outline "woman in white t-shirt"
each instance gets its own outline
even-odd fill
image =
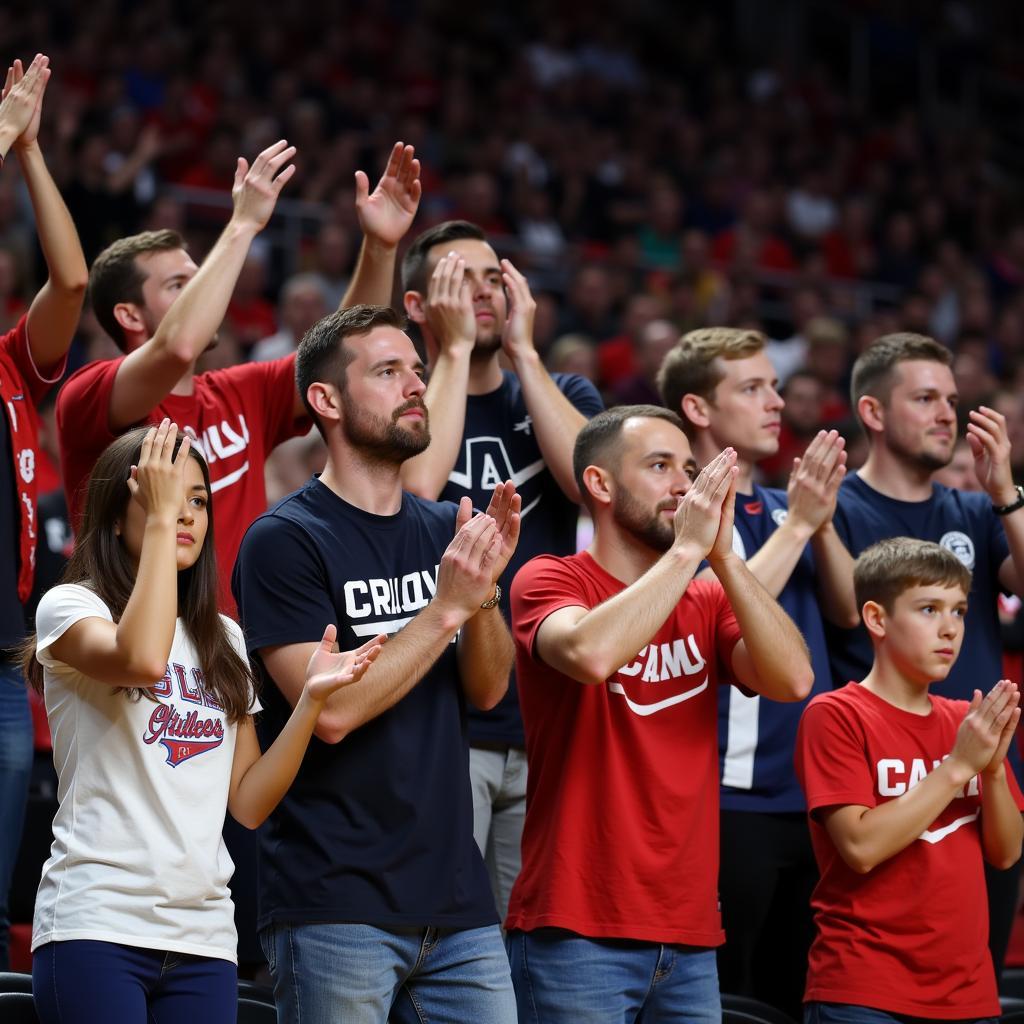
[[[294,777],[325,701],[337,688],[358,681],[381,648],[383,636],[344,656],[332,653],[335,629],[329,626],[307,669],[307,684],[285,730],[262,756],[251,717],[258,707],[239,625],[218,613],[209,470],[199,452],[166,418],[158,428],[138,429],[118,438],[99,458],[90,479],[81,533],[61,584],[44,595],[37,612],[37,634],[26,647],[26,678],[44,693],[59,781],[53,845],[39,885],[33,930],[33,989],[43,1024],[234,1022],[237,1002],[236,939],[228,882],[234,867],[220,837],[226,810],[250,829],[258,827],[284,794]]]

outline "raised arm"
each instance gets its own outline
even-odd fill
[[[735,452],[728,448],[704,468],[680,502],[675,515],[675,539],[669,550],[640,578],[613,597],[595,607],[569,606],[555,611],[542,622],[535,637],[536,653],[546,664],[581,683],[599,685],[624,665],[628,664],[659,630],[680,600],[696,570],[719,534],[723,502],[735,479]]]
[[[536,306],[526,278],[505,258],[501,262],[502,274],[508,297],[508,315],[502,337],[503,349],[519,379],[537,441],[547,467],[569,500],[579,503],[580,497],[573,473],[572,459],[576,437],[586,421],[584,416],[568,401],[546,369],[534,345],[533,328]]]
[[[1011,814],[1006,801],[1013,802],[1008,790],[1000,793],[997,781],[989,782],[989,767],[1009,741],[1008,737],[1019,718],[1019,693],[1014,685],[1002,680],[984,698],[976,691],[949,756],[922,780],[899,797],[871,808],[853,804],[826,809],[821,813],[823,823],[843,859],[857,873],[866,873],[906,848],[921,835],[980,772],[983,788],[992,790],[987,803],[983,796],[982,839],[986,859],[994,852],[996,866],[1008,866],[1020,856],[1022,823],[1015,805]],[[991,811],[990,818],[997,819],[989,829],[993,836],[986,835],[985,815]]]
[[[319,717],[314,732],[324,742],[335,743],[397,703],[420,681],[468,619],[493,592],[493,567],[500,556],[501,540],[494,518],[480,513],[458,530],[441,559],[435,598],[387,643],[359,686],[345,687],[331,695]],[[318,644],[305,643],[262,648],[259,652],[264,664],[286,699],[295,707],[299,701],[305,681],[305,669]]]
[[[807,696],[813,684],[813,671],[804,639],[792,620],[758,581],[732,547],[735,489],[734,481],[723,504],[721,529],[708,556],[709,564],[722,585],[738,622],[742,636],[733,649],[731,661],[734,674],[740,683],[763,696],[782,701],[800,700]]]
[[[396,141],[383,175],[371,194],[367,175],[361,170],[355,171],[356,209],[363,238],[353,277],[340,308],[361,304],[392,305],[397,246],[413,224],[421,196],[420,165],[414,154],[414,147]]]
[[[465,260],[453,252],[441,258],[432,272],[422,310],[431,335],[438,346],[431,363],[428,386],[424,396],[430,419],[431,442],[423,452],[404,463],[401,469],[403,488],[425,498],[435,501],[439,497],[458,458],[464,428],[471,355],[475,344],[476,324],[470,285],[465,275]]]
[[[185,496],[184,471],[189,455],[189,438],[184,436],[176,457],[172,456],[177,427],[165,418],[159,427],[150,428],[143,442],[138,468],[126,485],[146,515],[137,575],[130,597],[118,624],[98,618],[84,618],[70,627],[50,648],[55,657],[86,675],[113,686],[151,687],[164,678],[177,620],[177,574],[176,537],[179,520],[190,522],[193,495]]]
[[[247,716],[238,730],[228,797],[228,809],[239,824],[252,829],[258,828],[282,799],[295,778],[319,718],[330,696],[344,686],[359,682],[382,649],[386,636],[377,636],[352,652],[334,652],[336,627],[329,625],[307,664],[302,692],[287,723],[265,753],[261,753],[251,716]]]
[[[115,378],[108,417],[110,427],[115,433],[146,417],[170,392],[208,346],[224,318],[237,279],[253,239],[268,223],[282,189],[296,169],[288,163],[297,151],[282,139],[259,154],[250,169],[246,160],[239,158],[232,192],[234,209],[231,219],[195,275],[185,285],[160,322],[153,336],[123,360]],[[142,322],[139,308],[126,303],[126,313]]]
[[[16,60],[8,70],[0,111],[0,155],[5,155],[9,144],[4,136],[10,120],[25,125],[12,143],[33,205],[39,239],[48,270],[48,278],[33,300],[28,314],[27,333],[33,361],[41,369],[55,366],[63,360],[78,324],[87,283],[87,266],[72,218],[46,166],[38,141],[43,98],[50,71],[47,57],[38,54],[27,71],[23,71],[21,60]]]

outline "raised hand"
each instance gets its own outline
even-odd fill
[[[533,333],[536,304],[525,276],[516,269],[508,259],[501,260],[502,276],[506,289],[508,305],[507,319],[502,332],[502,346],[507,356],[512,359],[535,351]]]
[[[383,633],[367,641],[357,649],[350,651],[334,651],[337,631],[333,624],[326,627],[322,639],[310,658],[306,671],[305,691],[310,700],[319,704],[324,702],[340,688],[359,681],[379,654],[388,638]]]
[[[485,513],[494,519],[501,538],[501,547],[494,570],[494,581],[497,582],[513,555],[519,539],[520,525],[521,496],[516,493],[515,486],[511,480],[497,486]]]
[[[983,698],[980,690],[975,690],[967,713],[958,730],[955,742],[949,757],[967,768],[973,776],[983,771],[994,772],[1000,767],[1020,716],[1019,700],[1020,696],[1017,686],[1007,680],[1001,680]]]
[[[438,261],[430,278],[424,312],[427,324],[443,352],[461,343],[471,347],[476,340],[476,320],[470,283],[465,274],[465,259],[454,252],[450,252]]]
[[[734,497],[737,472],[735,450],[727,448],[702,470],[679,503],[674,516],[675,542],[676,547],[693,547],[703,558],[714,550],[715,557],[723,557],[731,549],[732,537],[731,523],[732,515],[731,509],[723,516],[723,506],[731,492]],[[729,531],[723,530],[723,519],[729,518]]]
[[[441,606],[456,612],[463,621],[477,612],[481,604],[492,597],[503,543],[502,536],[493,517],[484,513],[473,514],[471,499],[467,496],[461,500],[456,523],[456,534],[444,552],[439,567],[435,600]]]
[[[396,247],[412,225],[421,198],[420,164],[414,155],[414,147],[397,141],[392,149],[387,166],[375,189],[370,194],[368,177],[361,169],[355,172],[356,207],[357,215],[364,237],[387,247]]]
[[[173,450],[177,434],[177,426],[165,417],[159,426],[150,428],[143,441],[138,466],[133,466],[127,484],[133,500],[140,504],[148,516],[176,522],[182,506],[185,487],[184,472],[189,455],[190,438],[185,434],[175,457]]]
[[[812,534],[831,519],[835,511],[838,489],[846,473],[845,439],[835,430],[826,431],[822,430],[812,439],[803,456],[795,459],[787,489],[788,519],[803,526]]]
[[[980,485],[988,494],[995,505],[1007,505],[1015,501],[1017,496],[1013,479],[1011,460],[1011,448],[1004,415],[986,406],[982,406],[969,412],[969,422],[966,428],[966,437],[975,461],[975,471]]]
[[[296,147],[288,145],[287,140],[280,140],[261,152],[250,167],[244,158],[238,158],[232,193],[234,207],[233,222],[260,231],[265,227],[272,214],[281,190],[294,174],[296,169],[294,164],[285,165],[296,155]]]
[[[7,125],[12,132],[16,132],[13,144],[20,148],[34,143],[38,136],[43,96],[51,73],[48,56],[37,54],[25,72],[20,59],[16,59],[8,69],[0,100],[0,125]]]

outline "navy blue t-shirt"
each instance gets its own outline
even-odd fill
[[[721,791],[721,807],[726,810],[783,813],[804,811],[806,804],[794,770],[793,760],[798,724],[804,708],[813,697],[832,688],[824,628],[817,595],[813,557],[807,545],[777,601],[797,625],[809,649],[815,679],[810,696],[800,702],[782,703],[755,695],[747,696],[734,686],[719,688],[719,739]],[[736,494],[734,548],[746,559],[754,555],[786,518],[788,508],[786,491],[755,486],[751,495]]]
[[[313,737],[294,783],[261,832],[259,927],[272,922],[357,922],[383,927],[476,928],[498,922],[484,864],[474,839],[464,701],[453,642],[406,697],[332,746]],[[428,604],[435,590],[438,564],[455,531],[457,508],[404,494],[400,511],[394,516],[376,516],[349,505],[316,478],[255,521],[244,536],[233,575],[233,588],[254,670],[262,683],[258,730],[264,750],[277,737],[292,711],[257,654],[263,647],[319,641],[328,623],[337,623],[340,649],[352,649],[378,633],[395,634]]]
[[[998,573],[1010,550],[1001,521],[992,511],[991,498],[984,492],[962,492],[934,482],[932,497],[922,502],[899,501],[884,495],[870,487],[855,473],[841,484],[834,522],[837,532],[854,558],[876,541],[902,535],[936,542],[949,549],[973,572],[961,652],[946,679],[935,684],[934,691],[944,698],[970,700],[975,687],[986,693],[1003,675],[1001,634],[996,605],[999,591]],[[834,685],[838,687],[864,678],[872,665],[873,653],[869,636],[862,624],[852,631],[826,624]],[[1010,757],[1016,768],[1020,764],[1015,744],[1011,744]]]
[[[5,660],[13,654],[13,649],[25,638],[25,621],[24,610],[18,595],[20,535],[20,515],[18,493],[14,474],[9,427],[6,410],[0,409],[0,549],[3,553],[0,563],[0,660]]]
[[[465,494],[470,496],[476,509],[486,509],[496,485],[511,478],[522,498],[521,531],[517,549],[499,582],[504,595],[510,595],[513,578],[520,567],[538,554],[568,555],[575,553],[578,506],[567,498],[544,463],[517,375],[504,370],[502,386],[489,394],[468,396],[462,443],[458,459],[439,498],[457,503]],[[471,742],[494,742],[523,747],[525,741],[513,672],[507,694],[495,708],[487,712],[469,708],[469,733]],[[553,374],[553,378],[560,391],[580,413],[589,419],[604,409],[594,385],[578,375]],[[507,620],[511,606],[504,597],[501,606]]]

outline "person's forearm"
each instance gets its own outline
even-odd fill
[[[320,708],[303,692],[284,727],[269,748],[256,759],[239,781],[231,802],[231,814],[244,827],[255,829],[262,824],[284,796],[297,775],[317,723]]]
[[[814,555],[818,597],[821,603],[822,614],[833,624],[842,628],[852,629],[860,623],[860,613],[856,601],[853,585],[853,559],[831,522],[821,527],[811,538],[812,550]]]
[[[866,873],[903,850],[922,835],[971,779],[970,772],[946,759],[933,771],[901,796],[865,811],[841,834],[832,828],[828,829],[843,859],[858,873]]]
[[[232,218],[193,278],[170,308],[157,329],[154,339],[158,346],[173,354],[184,369],[191,365],[206,348],[223,321],[240,272],[257,231],[254,225],[239,222]]]
[[[560,390],[544,366],[537,351],[533,350],[513,359],[513,366],[522,387],[524,400],[530,415],[533,430],[546,465],[563,492],[574,502],[579,502],[580,497],[573,470],[573,452],[576,438],[586,421],[585,417],[576,409]]]
[[[466,400],[472,343],[453,346],[439,354],[431,370],[429,384],[423,397],[428,409],[431,441],[427,448],[420,454],[404,463],[401,470],[403,488],[431,501],[438,499],[458,458],[465,425]]]
[[[341,303],[341,309],[361,304],[392,306],[397,247],[387,245],[373,239],[364,238],[361,246],[353,276]]]
[[[981,823],[982,846],[985,860],[997,869],[1004,869],[1013,865],[1021,856],[1022,840],[1024,836],[1024,821],[1011,793],[1006,776],[1008,769],[1004,761],[997,772],[981,775],[981,794],[982,798]]]
[[[514,654],[513,642],[500,610],[496,607],[491,609],[483,609],[471,617],[462,628],[458,642],[458,658],[463,690],[470,702],[480,710],[489,710],[498,704],[506,692]]]
[[[546,652],[544,661],[582,683],[600,685],[619,669],[630,662],[651,640],[673,612],[690,582],[702,558],[702,552],[693,549],[674,546],[638,580],[613,597],[593,608],[580,618],[555,651]]]
[[[813,683],[813,673],[806,645],[794,622],[758,581],[738,556],[731,554],[724,558],[711,560],[710,565],[724,588],[740,628],[742,648],[750,664],[738,663],[734,653],[733,668],[741,682],[763,696],[782,701],[798,700],[807,695]]]
[[[116,630],[116,645],[123,658],[126,670],[139,673],[140,685],[154,685],[164,674],[173,639],[178,612],[177,603],[177,570],[176,543],[177,523],[173,518],[163,519],[148,517],[145,525],[138,569],[134,585]]]
[[[406,626],[386,643],[380,655],[357,685],[343,687],[330,697],[320,717],[317,734],[332,742],[338,742],[351,732],[386,711],[400,700],[419,682],[445,650],[465,621],[465,617],[440,606],[435,599]]]
[[[1002,517],[1002,523],[1009,547],[1011,572],[1000,574],[1000,582],[1019,597],[1024,597],[1024,507]],[[1015,494],[1012,500],[1016,500]]]
[[[810,529],[787,518],[758,551],[748,558],[746,563],[750,572],[761,584],[771,597],[777,598],[785,586],[798,562],[805,547],[812,535]]]

